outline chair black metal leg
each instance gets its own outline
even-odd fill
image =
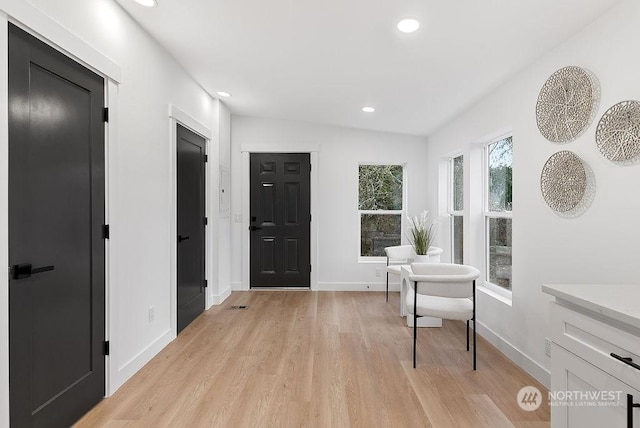
[[[388,302],[389,290],[389,272],[387,272],[386,275],[386,302]]]
[[[413,343],[413,368],[416,368],[416,356],[417,348],[416,350],[417,344],[417,318],[414,312],[414,323],[413,328],[414,332]]]
[[[474,279],[473,284],[473,327],[474,333],[473,331],[474,336],[473,341],[473,369],[475,372],[477,366],[476,362],[477,350],[476,338],[477,334],[476,317],[476,284]]]
[[[417,342],[417,293],[417,283],[414,283],[414,295],[413,318],[413,328],[414,332],[413,345],[413,368],[416,368],[416,364]]]
[[[473,370],[476,370],[476,356],[477,352],[476,339],[477,332],[476,331],[476,321],[474,317],[474,323],[473,321],[474,326],[473,327],[474,331],[473,350]]]
[[[467,320],[466,323],[466,350],[469,351],[469,320]]]

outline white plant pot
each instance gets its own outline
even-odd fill
[[[433,263],[430,261],[430,257],[427,253],[427,255],[416,255],[414,259],[414,262],[419,263]]]
[[[442,248],[430,246],[428,251],[426,255],[416,255],[413,262],[420,263],[440,263],[440,256],[443,252]]]

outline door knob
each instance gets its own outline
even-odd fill
[[[189,239],[191,237],[187,236],[184,236],[178,235],[178,243],[182,243],[181,242]]]
[[[30,277],[34,274],[36,274],[54,270],[54,266],[46,266],[38,268],[33,268],[31,264],[20,264],[12,266],[12,270],[13,278],[15,280],[25,279]]]

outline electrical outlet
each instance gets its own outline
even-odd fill
[[[155,317],[155,309],[153,306],[148,309],[148,322],[151,323],[154,321]]]
[[[545,355],[549,357],[551,357],[551,352],[552,344],[550,339],[545,337]]]
[[[376,268],[376,277],[381,277],[381,268]]]

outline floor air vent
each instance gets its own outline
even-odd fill
[[[248,306],[246,305],[234,305],[229,307],[228,306],[228,310],[244,310],[248,309]]]

